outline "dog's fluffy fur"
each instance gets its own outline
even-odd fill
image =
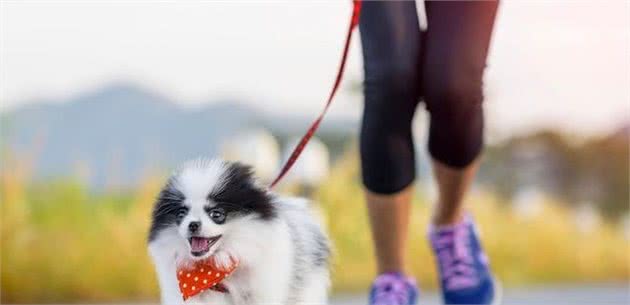
[[[200,159],[188,162],[174,173],[162,190],[155,205],[149,237],[149,252],[154,262],[159,280],[162,304],[169,305],[185,304],[284,305],[304,304],[313,305],[326,304],[329,284],[329,273],[328,262],[330,254],[329,242],[321,227],[309,210],[305,200],[292,198],[282,198],[273,194],[265,187],[257,183],[250,168],[239,163]],[[178,264],[185,264],[212,256],[219,265],[229,265],[231,256],[237,258],[240,266],[221,283],[230,291],[226,293],[208,290],[183,302],[175,275]],[[222,236],[201,253],[193,251],[191,236],[203,238]],[[200,223],[199,229],[191,234],[190,222]],[[220,213],[212,214],[215,208],[220,208]]]

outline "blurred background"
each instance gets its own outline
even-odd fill
[[[184,160],[200,156],[219,156],[253,164],[261,177],[269,182],[320,109],[334,78],[351,8],[349,1],[237,1],[168,1],[1,1],[0,6],[0,162],[1,303],[156,302],[157,286],[145,248],[149,217],[154,198],[169,171]],[[630,275],[629,148],[630,130],[630,1],[615,1],[504,1],[500,6],[485,79],[486,151],[469,205],[477,217],[491,261],[514,303],[533,304],[535,299],[590,304],[630,304],[628,285]],[[357,137],[362,107],[362,68],[359,36],[354,39],[343,86],[319,132],[278,190],[314,198],[336,246],[334,290],[349,305],[365,292],[375,271],[359,177]],[[427,119],[420,107],[414,123],[419,176],[412,220],[411,269],[430,296],[436,292],[435,269],[425,233],[435,193],[425,148]]]

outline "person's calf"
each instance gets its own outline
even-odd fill
[[[390,272],[399,272],[404,273],[405,267],[406,249],[411,202],[412,191],[413,187],[409,186],[399,192],[392,194],[377,194],[366,190],[365,194],[366,198],[372,236],[374,243],[375,254],[377,262],[377,267],[379,274]]]
[[[438,189],[438,198],[435,207],[432,222],[435,225],[450,225],[458,223],[462,220],[464,214],[463,209],[465,196],[476,174],[478,166],[477,160],[463,168],[455,168],[447,166],[436,160],[432,161],[435,179]]]

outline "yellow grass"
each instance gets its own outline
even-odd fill
[[[143,185],[130,194],[111,193],[91,194],[82,184],[72,181],[57,181],[46,183],[30,183],[27,169],[12,162],[0,176],[1,266],[1,301],[20,303],[137,300],[152,300],[157,298],[157,285],[146,251],[146,235],[152,203],[162,181],[158,178],[147,179]],[[492,194],[482,193],[471,196],[470,205],[480,225],[484,242],[494,268],[504,283],[510,285],[547,282],[584,281],[617,281],[629,279],[628,244],[619,231],[606,223],[587,234],[578,232],[569,210],[551,202],[545,202],[543,214],[525,221],[515,215]],[[355,159],[347,158],[337,164],[329,178],[314,194],[336,246],[334,265],[334,286],[337,291],[364,290],[374,274],[372,251]],[[425,236],[430,207],[419,195],[413,209],[410,246],[410,268],[424,287],[435,287],[435,269]]]
[[[535,283],[572,282],[628,281],[630,272],[630,245],[619,229],[609,224],[603,223],[587,234],[579,231],[572,212],[557,202],[543,201],[543,210],[537,215],[526,219],[512,213],[510,206],[499,201],[497,197],[489,193],[475,192],[468,202],[468,206],[479,225],[483,243],[489,255],[492,266],[503,283],[510,286]],[[317,192],[316,198],[321,204],[328,228],[336,246],[335,272],[333,278],[335,288],[341,290],[364,290],[375,273],[372,245],[368,229],[367,214],[363,204],[357,165],[354,159],[346,159],[338,163],[331,176]],[[411,231],[409,245],[409,269],[416,276],[423,287],[436,287],[435,267],[426,236],[431,208],[426,199],[415,198],[411,218]]]

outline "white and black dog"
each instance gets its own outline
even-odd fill
[[[149,252],[155,264],[161,290],[161,302],[165,305],[190,304],[205,304],[294,305],[298,304],[319,305],[327,304],[329,281],[329,264],[330,250],[329,241],[319,223],[309,209],[306,200],[276,196],[257,182],[250,167],[241,164],[215,160],[198,159],[186,163],[172,175],[160,193],[154,208],[149,237]],[[237,258],[239,262],[238,268],[222,282],[228,293],[208,290],[184,301],[180,293],[176,273],[176,266],[206,259],[211,257],[220,265],[229,265],[232,257]]]

